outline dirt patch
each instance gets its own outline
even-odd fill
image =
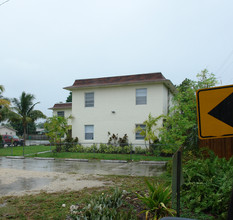
[[[13,169],[4,168],[0,168],[0,196],[22,195],[29,194],[36,194],[41,192],[45,192],[50,193],[64,191],[77,191],[86,188],[99,187],[107,185],[108,183],[98,179],[98,176],[92,175],[87,175],[72,173],[48,172],[33,171]]]

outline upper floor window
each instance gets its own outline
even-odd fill
[[[147,104],[147,89],[145,88],[141,88],[143,89],[136,89],[136,105],[142,105]]]
[[[135,136],[136,140],[144,140],[145,136],[141,134],[142,130],[145,131],[146,127],[146,125],[142,124],[137,124],[136,127],[137,130]],[[141,129],[138,129],[139,126]]]
[[[85,107],[94,107],[94,92],[88,92],[90,93],[85,93]]]
[[[57,116],[64,117],[64,111],[58,111],[57,114]]]
[[[93,140],[94,138],[94,125],[85,125],[85,140]]]

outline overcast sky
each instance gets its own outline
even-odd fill
[[[60,101],[64,102],[70,93],[62,88],[72,85],[75,79],[91,78],[156,72],[160,72],[175,85],[180,84],[185,78],[196,79],[196,74],[205,68],[216,75],[223,85],[233,84],[233,0],[63,0],[0,0],[0,84],[5,87],[4,97],[18,98],[23,91],[34,94],[37,101],[41,102],[35,107],[43,112],[48,116],[52,116],[52,111],[47,109]]]

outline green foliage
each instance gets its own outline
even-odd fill
[[[0,122],[6,120],[8,116],[9,111],[10,101],[6,98],[2,96],[2,92],[4,92],[5,88],[4,90],[4,86],[0,85]]]
[[[3,148],[4,147],[3,142],[2,136],[0,134],[0,148]]]
[[[72,92],[70,91],[69,95],[66,100],[66,102],[72,102]]]
[[[17,135],[22,136],[23,136],[24,132],[24,128],[22,122],[23,121],[17,121],[15,122],[10,122],[10,125],[17,131]],[[28,134],[35,134],[36,132],[36,128],[35,123],[31,121],[32,122],[28,122],[26,130]]]
[[[126,133],[122,138],[117,136],[119,135],[117,134],[112,134],[112,136],[110,132],[108,132],[109,140],[108,139],[108,144],[115,146],[119,146],[123,147],[127,145],[128,143],[128,136]]]
[[[135,154],[145,154],[146,153],[146,149],[144,149],[140,146],[136,146],[138,147],[135,147]]]
[[[68,118],[58,116],[54,116],[49,118],[48,118],[44,125],[46,131],[46,135],[50,138],[50,142],[57,144],[57,143],[61,143],[61,138],[65,136],[64,135],[68,136],[68,133],[72,126],[68,125]]]
[[[148,217],[153,217],[153,219],[159,219],[168,215],[172,215],[173,216],[176,212],[176,211],[167,207],[170,205],[171,201],[171,191],[169,187],[165,187],[164,185],[153,182],[151,183],[147,180],[145,180],[147,186],[149,191],[148,194],[144,195],[145,196],[138,195],[138,197],[144,204],[146,208],[146,209],[141,212],[146,213],[146,219],[148,219]]]
[[[233,157],[228,161],[225,159],[220,159],[213,154],[212,153],[208,159],[196,159],[187,161],[183,168],[184,178],[184,184],[182,187],[182,197],[185,204],[190,210],[196,212],[194,213],[207,212],[220,218],[218,219],[225,219],[228,207],[230,194],[232,189],[233,177]]]
[[[123,193],[117,187],[112,195],[108,195],[103,193],[102,194],[91,199],[84,207],[80,207],[74,208],[71,211],[71,218],[74,219],[80,220],[89,219],[101,220],[114,219],[131,219],[131,215],[125,215],[125,214],[121,212],[120,207],[122,206],[123,202]]]
[[[73,148],[70,148],[70,152],[78,152],[82,153],[86,151],[85,150],[83,146],[79,144],[78,144],[74,146],[71,147]]]
[[[62,143],[62,150],[65,152],[70,152],[70,149],[75,145],[78,143],[78,138],[76,137],[77,138],[73,138],[69,135],[68,134]]]
[[[159,140],[157,134],[156,135],[158,128],[156,127],[158,123],[158,122],[162,117],[163,116],[153,117],[150,112],[148,119],[143,122],[143,125],[145,125],[145,129],[140,127],[141,126],[136,127],[135,132],[140,132],[141,135],[145,137],[144,140],[149,142],[149,149],[151,153],[154,151],[154,144],[158,143]]]
[[[13,123],[18,123],[22,124],[24,136],[24,144],[26,138],[25,136],[27,131],[27,127],[28,123],[33,122],[40,118],[46,118],[46,117],[42,112],[38,110],[34,110],[35,105],[39,103],[40,102],[34,103],[33,102],[35,98],[34,95],[28,93],[22,92],[21,97],[20,95],[19,99],[15,98],[12,99],[12,102],[14,106],[12,109],[14,110],[10,112],[9,113],[10,121]]]
[[[193,81],[189,79],[185,79],[177,88],[177,92],[173,98],[173,106],[170,110],[169,114],[164,117],[164,127],[160,130],[160,134],[161,142],[163,145],[163,151],[168,151],[166,152],[172,153],[176,152],[179,147],[183,145],[187,150],[194,150],[194,151],[198,149],[198,136],[197,123],[196,100],[196,90],[198,89],[215,86],[217,82],[216,78],[213,74],[208,72],[205,68],[201,73],[197,74],[197,81]]]

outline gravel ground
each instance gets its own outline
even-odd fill
[[[48,172],[33,171],[14,169],[0,168],[0,196],[8,196],[12,195],[17,196],[28,194],[36,194],[42,192],[47,192],[49,193],[63,191],[76,191],[80,190],[84,188],[98,187],[106,185],[108,183],[98,180],[98,175],[87,175],[72,173]]]

